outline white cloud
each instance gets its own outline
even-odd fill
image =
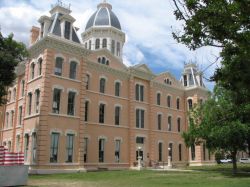
[[[194,51],[189,51],[189,49],[183,45],[176,42],[172,36],[172,31],[175,30],[181,29],[181,23],[174,18],[173,11],[173,4],[171,0],[131,0],[121,1],[109,0],[107,1],[113,5],[113,10],[119,18],[123,30],[126,34],[127,39],[124,48],[124,63],[127,65],[134,65],[138,63],[145,63],[150,64],[151,67],[166,70],[182,71],[184,62],[195,61],[202,65],[202,69],[206,68],[215,59],[214,55],[218,55],[219,50],[214,48],[204,48]],[[38,25],[37,21],[41,15],[49,14],[50,7],[51,3],[58,2],[55,0],[46,0],[42,1],[32,0],[11,0],[1,0],[0,5],[4,5],[0,9],[0,20],[2,31],[5,35],[11,32],[15,33],[15,38],[28,44],[30,29],[33,25]],[[76,18],[75,26],[80,27],[79,35],[84,31],[86,23],[89,18],[96,9],[97,4],[103,0],[66,0],[71,3],[72,16]],[[210,77],[213,73],[216,66],[215,64],[205,72],[205,77]],[[154,56],[154,61],[148,61],[146,54],[142,53],[146,51],[147,55]]]

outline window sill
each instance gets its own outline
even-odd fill
[[[39,113],[35,113],[37,114],[28,115],[24,117],[25,120],[28,119],[32,118],[37,117],[41,114]]]
[[[5,128],[1,130],[2,132],[5,131],[13,130],[13,127],[8,127],[10,128]]]
[[[65,77],[52,74],[51,75],[51,76],[57,78],[70,81],[79,83],[82,82],[76,79],[72,79]]]
[[[123,128],[128,129],[129,127],[128,126],[120,125],[111,125],[103,123],[99,123],[91,122],[87,121],[87,123],[85,120],[85,124],[88,125],[93,125],[104,126],[116,128]]]
[[[28,81],[27,84],[28,84],[37,80],[43,77],[44,76],[40,75],[39,76]]]
[[[76,119],[80,119],[80,117],[78,116],[74,116],[62,114],[50,113],[49,114],[49,115],[59,117],[71,118]]]

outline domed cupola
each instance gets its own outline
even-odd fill
[[[92,15],[87,23],[85,30],[89,29],[91,27],[100,27],[111,26],[120,30],[121,30],[121,26],[119,21],[117,17],[113,12],[112,9],[112,5],[109,4],[105,2],[103,3],[101,3],[97,6],[98,10]]]
[[[112,5],[108,3],[105,0],[97,6],[97,10],[96,11],[89,19],[86,25],[85,31],[82,33],[82,37],[83,43],[85,47],[86,48],[90,50],[98,50],[105,49],[109,50],[112,54],[122,60],[122,56],[123,46],[125,42],[125,33],[122,32],[121,25],[118,18],[117,17],[112,10]]]

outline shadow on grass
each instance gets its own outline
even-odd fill
[[[238,169],[236,174],[233,174],[233,168],[232,164],[218,164],[214,166],[208,166],[194,167],[190,167],[188,168],[196,171],[205,172],[214,172],[219,173],[227,177],[234,178],[249,178],[250,176],[250,164],[238,164]]]

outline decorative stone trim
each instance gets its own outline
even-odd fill
[[[106,136],[102,135],[100,136],[98,136],[98,141],[101,139],[105,139],[103,140],[108,141],[108,138]]]
[[[66,135],[71,134],[77,136],[77,132],[75,130],[67,129],[65,132],[65,136],[68,136]]]
[[[53,128],[55,129],[50,129],[50,135],[52,135],[52,133],[59,133],[61,136],[63,134],[61,129]]]
[[[72,92],[76,93],[78,96],[79,94],[78,90],[77,90],[73,88],[68,88],[67,91],[67,93]]]
[[[62,90],[63,93],[64,91],[64,87],[60,85],[53,85],[52,88],[52,92],[55,88],[58,89]]]
[[[119,140],[121,141],[121,144],[123,142],[123,138],[121,137],[116,137],[115,136],[114,141]]]

